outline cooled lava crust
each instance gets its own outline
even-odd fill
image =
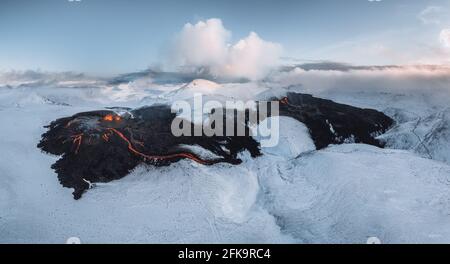
[[[261,154],[258,142],[253,139],[246,123],[246,136],[221,137],[217,136],[187,136],[175,137],[171,132],[172,122],[176,116],[168,106],[151,106],[123,112],[122,115],[112,110],[104,110],[81,113],[54,121],[46,127],[48,131],[42,135],[42,140],[38,145],[44,152],[62,156],[52,167],[55,171],[61,184],[65,187],[74,189],[73,195],[75,199],[80,199],[85,191],[95,183],[112,181],[125,177],[137,166],[143,163],[153,166],[167,166],[185,158],[201,164],[209,166],[219,163],[240,164],[241,160],[237,156],[239,152],[248,151],[254,159]],[[291,93],[281,99],[273,99],[280,103],[280,115],[291,117],[303,123],[309,128],[311,136],[317,148],[321,149],[331,144],[354,143],[364,143],[384,147],[375,137],[384,132],[393,124],[393,120],[378,111],[358,108],[302,94]],[[215,154],[216,158],[210,159],[199,157],[187,146],[199,146]],[[279,129],[283,129],[282,122]]]
[[[384,147],[384,143],[376,139],[376,137],[386,132],[395,123],[391,118],[382,113],[372,109],[363,109],[343,104],[340,104],[329,100],[313,97],[312,95],[295,93],[288,93],[287,97],[280,100],[280,115],[291,117],[303,123],[309,128],[311,136],[315,144],[317,149],[322,149],[332,144],[355,143],[362,143],[372,145],[379,147]],[[280,126],[282,130],[282,124]]]

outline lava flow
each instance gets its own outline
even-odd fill
[[[80,134],[79,134],[72,136],[73,140],[73,144],[75,145],[75,154],[78,154],[82,141],[83,137],[84,134],[82,133]]]
[[[282,98],[279,102],[284,105],[288,105],[289,104],[289,100],[288,97],[283,97],[285,98]]]
[[[137,166],[143,162],[153,166],[167,166],[182,159],[189,159],[202,165],[211,165],[222,162],[233,164],[238,164],[242,161],[237,157],[238,153],[248,149],[253,158],[260,155],[259,144],[251,136],[243,137],[175,137],[171,132],[171,124],[176,116],[169,106],[154,106],[137,109],[121,115],[109,110],[80,113],[73,116],[59,119],[51,123],[38,146],[44,151],[62,157],[51,166],[55,171],[61,184],[65,187],[74,189],[73,195],[75,199],[80,199],[84,192],[92,186],[86,183],[108,182],[119,179],[127,175]],[[200,157],[186,148],[194,145],[211,152],[216,158],[209,160]]]
[[[144,158],[144,161],[156,161],[171,160],[179,158],[185,158],[190,159],[198,163],[205,165],[210,165],[223,161],[221,160],[204,160],[190,153],[185,152],[172,154],[168,155],[148,155],[143,153],[136,149],[128,138],[121,132],[118,129],[109,127],[111,128],[107,128],[108,132],[103,134],[102,137],[104,141],[109,142],[110,135],[114,133],[115,134],[124,141],[126,142],[129,151],[138,156]],[[114,121],[119,122],[123,119],[117,115],[108,114],[103,117],[103,120],[107,122],[112,122]],[[82,135],[79,140],[77,134],[77,145],[78,143],[77,150],[81,141]],[[139,145],[144,146],[144,142],[137,142]]]
[[[170,160],[178,158],[185,158],[190,159],[198,163],[205,165],[212,165],[212,164],[220,162],[220,160],[214,161],[212,161],[204,160],[192,154],[188,153],[179,153],[168,155],[161,156],[155,155],[147,155],[141,152],[136,149],[128,138],[121,132],[114,128],[110,128],[107,130],[111,131],[117,135],[123,140],[127,143],[128,147],[129,150],[133,153],[141,157],[145,160],[152,160],[156,161],[165,160]]]

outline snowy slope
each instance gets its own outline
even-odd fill
[[[403,117],[405,116],[401,110],[389,111],[397,119],[397,125],[384,135],[379,138],[385,140],[389,148],[404,149],[413,151],[424,157],[445,162],[450,165],[450,108],[445,108],[430,115],[423,117],[415,115],[408,117]]]
[[[196,89],[179,90],[189,84],[162,85],[137,80],[126,85],[112,86],[103,84],[81,88],[45,86],[27,87],[23,85],[0,89],[0,144],[0,243],[64,243],[67,238],[77,236],[85,243],[134,243],[202,243],[213,242],[236,243],[365,243],[368,237],[376,236],[386,243],[450,243],[450,166],[442,161],[448,161],[449,137],[448,131],[449,113],[443,105],[425,100],[422,95],[375,92],[317,90],[312,94],[363,107],[372,107],[384,112],[397,120],[397,126],[381,137],[388,141],[388,147],[405,150],[381,149],[364,145],[346,144],[315,151],[305,126],[290,118],[279,118],[282,129],[280,144],[274,148],[261,150],[265,155],[256,159],[243,155],[243,164],[235,166],[225,164],[207,167],[186,160],[165,168],[139,167],[130,175],[121,180],[98,185],[79,201],[73,200],[70,194],[72,190],[61,187],[51,166],[58,158],[41,153],[36,146],[46,125],[53,120],[80,112],[115,106],[133,107],[176,100],[180,96],[173,91],[187,91],[186,98]],[[285,91],[312,91],[309,86],[287,86],[280,82],[269,83],[219,84],[209,96],[226,99],[280,96]],[[416,133],[436,160],[429,159],[423,152],[418,138]]]
[[[275,122],[279,123],[280,128],[278,145],[269,147],[262,148],[263,155],[269,155],[291,159],[297,157],[303,153],[315,150],[315,145],[309,133],[308,129],[305,125],[290,117],[277,116],[275,117],[270,117],[261,122],[258,126],[254,128],[253,135],[259,135],[256,131],[262,128],[270,127]],[[255,136],[255,138],[261,142],[261,139],[265,139],[265,137]]]
[[[384,113],[392,118],[397,122],[395,127],[388,133],[380,138],[387,141],[389,148],[410,150],[424,157],[449,163],[450,157],[450,140],[449,111],[448,107],[450,100],[450,71],[448,67],[418,66],[397,67],[363,68],[357,70],[344,65],[342,70],[334,69],[327,70],[328,65],[323,62],[324,70],[305,70],[298,68],[274,76],[269,87],[282,88],[293,92],[310,93],[315,96],[358,107],[375,109]]]
[[[394,150],[383,150],[371,146],[350,144],[330,147],[322,151],[308,154],[286,163],[272,163],[260,169],[260,178],[264,191],[265,207],[276,219],[283,232],[304,243],[361,243],[369,237],[378,237],[385,243],[448,243],[450,239],[450,227],[448,215],[450,198],[448,181],[450,180],[450,167],[441,163],[420,158],[406,152]]]
[[[449,242],[449,187],[450,167],[446,165],[412,155],[402,151],[384,150],[362,145],[347,145],[331,147],[319,152],[310,152],[295,159],[279,156],[264,156],[255,160],[244,156],[245,163],[239,166],[223,165],[208,167],[185,161],[166,168],[140,167],[131,175],[121,180],[98,186],[78,202],[73,200],[68,189],[61,188],[50,166],[56,158],[44,155],[34,147],[45,119],[30,119],[28,125],[22,128],[15,138],[8,137],[8,129],[2,131],[3,144],[10,151],[2,153],[1,201],[0,242],[10,242],[63,243],[67,237],[78,236],[85,243],[103,242],[107,243],[122,242],[183,242],[190,243],[217,242],[233,243],[322,242],[364,243],[368,236],[377,236],[386,242]],[[15,112],[14,116],[26,119],[30,112]],[[34,113],[50,115],[49,110],[39,109]],[[13,120],[3,118],[2,122],[18,125]]]

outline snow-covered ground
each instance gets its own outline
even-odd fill
[[[0,80],[0,243],[63,243],[70,237],[79,237],[83,243],[207,243],[212,242],[235,243],[365,243],[369,237],[379,237],[383,243],[450,243],[450,151],[449,76],[415,75],[415,83],[429,86],[424,93],[413,87],[406,89],[410,79],[388,72],[361,76],[333,72],[311,73],[295,70],[288,73],[281,73],[266,81],[245,83],[215,83],[200,79],[188,84],[160,84],[144,78],[126,84],[110,85],[107,81],[69,75],[61,77],[33,76],[26,78],[14,75],[4,75]],[[36,146],[47,124],[57,118],[72,115],[79,112],[116,106],[137,107],[154,103],[169,103],[182,98],[188,98],[200,91],[215,99],[262,99],[292,91],[305,92],[356,106],[378,109],[393,117],[397,122],[394,128],[381,137],[388,143],[388,149],[379,149],[371,146],[352,144],[333,146],[315,152],[307,129],[304,125],[290,118],[280,118],[281,133],[280,144],[274,148],[263,149],[264,156],[253,159],[246,153],[242,153],[243,164],[237,166],[222,164],[209,167],[186,160],[164,168],[141,166],[125,178],[105,184],[99,184],[79,201],[72,200],[71,190],[61,187],[51,166],[58,158],[41,153]],[[313,74],[320,76],[312,80]]]

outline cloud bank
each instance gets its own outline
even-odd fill
[[[266,41],[259,37],[255,32],[251,32],[248,36],[240,40],[234,44],[230,44],[231,32],[224,27],[221,20],[213,18],[205,21],[200,21],[194,25],[189,23],[185,25],[181,31],[177,35],[171,49],[171,64],[186,71],[207,71],[214,76],[228,78],[243,78],[254,80],[263,78],[274,67],[278,65],[278,61],[281,55],[282,49],[281,45],[273,42]]]
[[[378,66],[374,67],[368,66],[349,66],[341,65],[339,69],[332,65],[329,70],[327,69],[328,63],[322,66],[317,70],[318,66],[314,69],[306,70],[300,66],[288,71],[282,72],[274,79],[283,87],[298,87],[304,92],[318,95],[356,93],[361,96],[365,95],[371,98],[375,98],[384,94],[395,94],[401,97],[409,95],[422,96],[428,99],[435,105],[448,105],[450,98],[450,67],[444,66],[423,65],[413,66]]]
[[[106,84],[103,78],[92,76],[88,76],[84,74],[72,72],[52,72],[28,70],[26,71],[12,71],[4,72],[0,71],[0,88],[9,88],[32,87],[58,87],[73,88],[96,87],[102,87]]]

